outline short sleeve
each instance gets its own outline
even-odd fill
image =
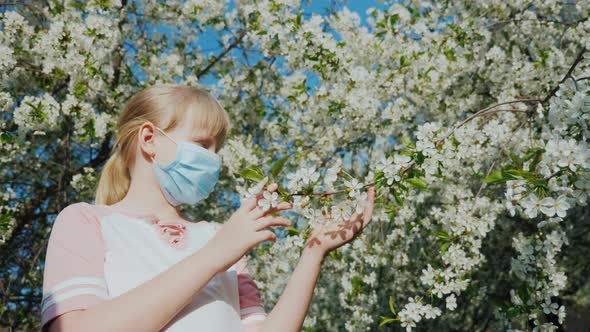
[[[238,284],[240,311],[240,315],[244,332],[252,332],[259,331],[262,323],[266,318],[267,314],[265,311],[260,295],[259,290],[251,275],[247,265],[248,261],[245,254],[236,264]]]
[[[99,218],[93,212],[91,204],[80,202],[65,207],[58,215],[53,224],[47,245],[43,281],[43,296],[41,304],[41,332],[47,331],[47,323],[56,317],[73,310],[82,310],[101,302],[108,298],[108,291],[104,276],[104,260],[105,250],[100,228]]]

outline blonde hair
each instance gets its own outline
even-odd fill
[[[216,151],[221,148],[230,129],[229,117],[217,99],[209,93],[199,88],[178,84],[158,84],[147,88],[133,95],[128,101],[119,117],[117,124],[117,133],[110,157],[104,166],[98,182],[95,198],[95,204],[111,205],[123,199],[129,189],[131,181],[130,170],[136,148],[138,131],[141,125],[148,121],[161,128],[165,131],[171,130],[178,126],[190,111],[196,112],[194,127],[199,128],[206,128],[216,139]],[[170,119],[165,126],[162,122],[168,115]]]

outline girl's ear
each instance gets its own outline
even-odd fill
[[[138,131],[138,135],[137,141],[139,149],[142,153],[147,155],[149,160],[156,155],[155,133],[155,129],[154,125],[150,122],[146,122],[139,127]]]

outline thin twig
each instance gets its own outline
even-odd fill
[[[455,126],[442,138],[437,142],[437,145],[453,134],[455,130],[461,127],[467,123],[475,118],[484,114],[492,110],[497,107],[509,104],[522,103],[539,103],[543,101],[540,99],[519,99],[511,101],[504,102],[490,106],[475,113],[470,116]],[[506,110],[497,110],[497,112],[502,111],[508,111],[512,112],[516,109],[508,109]],[[521,112],[524,110],[517,110]],[[528,112],[527,110],[523,112]]]
[[[245,36],[248,30],[249,29],[244,29],[232,44],[220,54],[205,68],[198,73],[196,74],[197,78],[199,78],[204,74],[208,72],[210,68],[211,68],[219,61],[232,49],[238,45]]]
[[[494,160],[492,164],[488,169],[486,173],[485,179],[486,178],[489,176],[497,161],[498,160]],[[475,199],[477,199],[481,193],[485,186],[485,181],[483,181],[477,193],[476,194]]]
[[[542,102],[544,104],[546,104],[550,98],[552,98],[558,90],[561,83],[565,82],[568,78],[570,78],[573,72],[573,71],[578,64],[583,58],[584,52],[585,54],[586,48],[582,47],[574,62],[571,66],[568,71],[565,75],[554,88],[550,91],[549,95],[544,98]]]

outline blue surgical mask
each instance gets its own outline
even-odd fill
[[[178,142],[168,135],[161,129],[157,127],[156,128],[171,140],[177,144],[175,160],[169,164],[164,166],[160,164],[152,157],[152,165],[161,188],[166,198],[172,205],[187,204],[193,205],[208,197],[213,190],[218,180],[221,166],[221,159],[218,155],[199,145],[183,141]]]

